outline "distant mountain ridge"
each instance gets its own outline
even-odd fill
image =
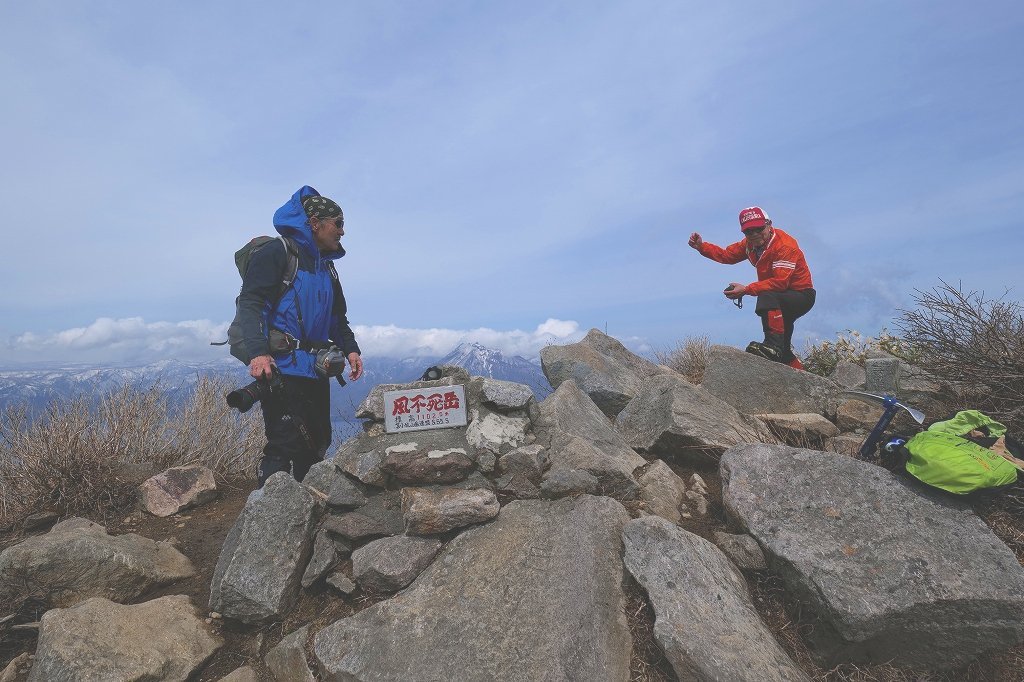
[[[58,366],[0,371],[0,410],[24,404],[31,414],[39,414],[54,400],[90,396],[98,402],[99,398],[126,385],[144,389],[157,385],[173,404],[179,404],[187,398],[202,376],[223,376],[241,388],[251,381],[246,368],[232,357],[206,363],[192,363],[164,360],[144,365],[127,367],[103,366]],[[417,379],[432,365],[453,364],[463,367],[472,374],[529,385],[539,401],[553,391],[539,365],[519,356],[507,356],[500,351],[475,343],[461,343],[443,357],[390,358],[382,357],[366,357],[364,377],[343,387],[332,381],[332,410],[334,424],[355,425],[355,410],[373,387],[382,383],[406,383]]]

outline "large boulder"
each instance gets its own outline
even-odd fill
[[[815,413],[834,420],[840,386],[830,379],[761,358],[732,347],[716,345],[711,348],[701,387],[746,414]]]
[[[188,559],[168,543],[155,541],[133,534],[110,536],[102,526],[80,518],[72,518],[58,524],[45,535],[32,537],[6,549],[0,555],[0,603],[12,603],[22,591],[43,592],[51,604],[58,606],[69,606],[91,597],[101,597],[119,602],[134,600],[149,590],[195,575],[195,569]]]
[[[222,646],[222,641],[201,618],[185,595],[163,597],[135,605],[125,606],[100,598],[89,599],[69,609],[53,609],[46,612],[41,620],[35,661],[28,678],[29,682],[145,680],[185,681]]]
[[[585,496],[553,502],[526,500],[509,503],[492,523],[465,531],[449,543],[433,563],[410,587],[396,596],[322,629],[315,637],[314,652],[324,681],[355,680],[629,680],[631,637],[625,620],[621,532],[630,515],[613,499]]]
[[[211,610],[250,624],[263,623],[280,617],[293,606],[298,596],[302,576],[312,552],[315,528],[324,507],[320,498],[285,472],[280,472],[268,478],[261,496],[250,499],[227,535],[212,580],[209,605]]]
[[[213,472],[209,468],[198,465],[171,468],[144,481],[140,488],[140,503],[144,510],[158,517],[165,517],[212,500],[218,494]]]
[[[727,680],[731,682],[788,682],[809,680],[776,642],[755,609],[742,576],[725,555],[711,543],[661,518],[650,516],[632,520],[624,529],[624,562],[630,573],[647,592],[655,613],[654,635],[680,680]]]
[[[539,405],[538,433],[547,441],[550,467],[545,474],[545,480],[566,470],[573,469],[589,472],[599,480],[605,492],[621,499],[633,499],[639,495],[639,486],[633,477],[633,472],[647,462],[637,454],[616,431],[588,395],[578,388],[573,380],[564,382]]]
[[[716,461],[724,450],[736,444],[748,442],[775,442],[774,438],[761,421],[748,415],[741,414],[729,404],[719,399],[700,386],[694,386],[678,375],[666,375],[650,379],[616,419],[616,429],[630,446],[649,454],[672,459],[680,463],[699,464]]]
[[[731,521],[753,536],[765,552],[770,567],[779,573],[794,596],[808,604],[820,617],[812,642],[825,664],[843,661],[858,663],[891,662],[899,667],[946,668],[962,664],[987,649],[1010,647],[1024,640],[1024,570],[1010,551],[973,512],[946,497],[912,486],[880,467],[838,454],[762,444],[738,446],[727,451],[720,462],[724,506]]]
[[[577,343],[561,346],[551,345],[542,349],[540,353],[542,368],[552,387],[557,390],[563,382],[571,380],[590,397],[605,415],[613,419],[637,394],[645,378],[670,371],[628,351],[620,342],[596,329],[591,329],[583,340]]]

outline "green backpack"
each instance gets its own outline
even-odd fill
[[[927,484],[955,494],[965,494],[982,489],[1001,487],[1015,483],[1017,479],[1017,468],[1010,462],[996,453],[961,436],[977,428],[985,429],[992,436],[1002,435],[1006,430],[1005,426],[974,410],[960,412],[952,420],[934,423],[928,430],[915,435],[904,446],[909,455],[905,468],[912,475]]]

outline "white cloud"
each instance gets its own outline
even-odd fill
[[[476,342],[507,354],[532,358],[537,356],[541,348],[552,343],[563,344],[577,341],[584,335],[577,322],[549,319],[533,330],[497,330],[484,327],[463,330],[438,328],[418,329],[401,328],[393,325],[355,326],[354,331],[364,354],[370,356],[401,357],[427,357],[447,354],[454,346],[464,342]]]
[[[225,340],[228,323],[200,320],[147,322],[141,317],[115,319],[102,316],[89,325],[45,334],[28,332],[15,336],[9,343],[12,359],[23,361],[105,362],[146,361],[165,359],[211,360],[227,356],[227,349],[209,346],[210,342]],[[355,326],[354,331],[364,354],[369,357],[431,357],[444,355],[461,342],[476,342],[507,354],[534,358],[545,345],[572,343],[583,337],[584,333],[576,321],[548,319],[532,330],[497,330],[483,327],[470,329],[429,328],[425,329],[404,328],[393,325]]]

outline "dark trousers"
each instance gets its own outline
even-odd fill
[[[267,441],[258,471],[259,487],[273,474],[282,471],[290,471],[296,480],[301,482],[312,465],[323,460],[332,437],[330,418],[330,387],[328,379],[316,379],[282,375],[285,391],[283,396],[264,399],[261,403],[264,418]]]
[[[791,348],[791,341],[794,329],[794,321],[810,311],[815,302],[816,293],[813,289],[764,292],[758,296],[755,311],[760,316],[767,343],[770,330],[768,324],[767,313],[772,310],[781,310],[784,324],[784,330],[783,347],[779,349],[783,357],[783,361],[788,362],[794,358]]]

